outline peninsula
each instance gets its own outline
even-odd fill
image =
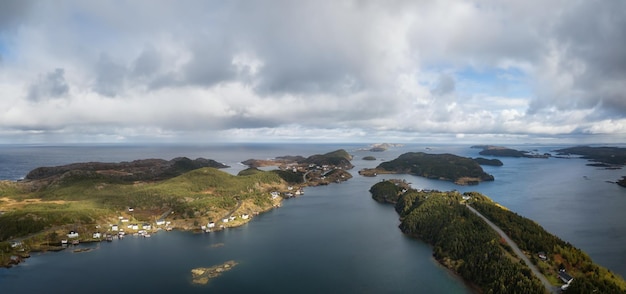
[[[421,152],[408,152],[391,161],[381,163],[376,168],[370,169],[364,169],[358,172],[364,176],[375,176],[378,174],[410,174],[427,178],[451,181],[460,185],[470,185],[477,184],[482,181],[493,181],[495,177],[486,173],[478,163],[472,159],[451,154],[429,154]]]
[[[225,166],[212,160],[202,159],[191,160],[183,157],[170,160],[153,159],[116,163],[79,163],[55,167],[41,167],[30,172],[22,182],[0,181],[0,260],[0,266],[10,266],[29,256],[29,252],[38,251],[61,250],[72,244],[106,241],[130,235],[141,235],[147,237],[152,233],[175,229],[208,232],[244,224],[260,213],[279,206],[282,200],[302,194],[305,186],[328,184],[348,180],[351,176],[345,169],[352,168],[349,155],[343,149],[331,153],[310,156],[303,161],[277,170],[265,171],[254,168],[245,169],[235,176],[217,169]]]
[[[433,246],[433,255],[438,262],[455,272],[484,293],[534,293],[557,292],[564,289],[572,293],[624,293],[626,289],[626,282],[619,276],[592,262],[587,254],[549,233],[533,221],[520,216],[499,205],[484,195],[474,192],[460,193],[456,191],[445,192],[413,189],[406,182],[398,180],[390,180],[377,183],[369,189],[373,199],[380,202],[393,203],[400,217],[400,228],[405,234],[421,239]],[[495,231],[491,225],[497,226]]]

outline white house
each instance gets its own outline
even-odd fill
[[[121,222],[125,223],[129,222],[129,219],[125,218],[123,218],[122,217]]]
[[[242,214],[241,216],[242,220],[243,218],[244,220],[249,218],[249,215],[247,214]]]
[[[156,224],[160,226],[161,225],[165,225],[165,220],[161,219],[160,219],[156,221]]]
[[[224,223],[228,223],[229,221],[229,219],[227,218],[225,218],[221,221]]]
[[[279,197],[279,192],[275,191],[274,191],[270,193],[273,200],[274,199],[275,199]]]
[[[151,225],[147,223],[144,223],[142,226],[143,229],[145,230],[149,230],[151,229]]]
[[[215,222],[209,222],[207,226],[207,228],[214,228],[215,226]]]
[[[232,215],[228,218],[232,221],[236,219],[236,218],[237,217]]]
[[[131,227],[131,229],[136,230],[140,229],[138,228],[140,227],[136,224],[132,224]]]
[[[128,212],[133,212],[134,210],[134,208],[130,207],[128,208]]]
[[[78,238],[79,236],[79,234],[78,233],[74,231],[70,231],[67,235],[68,238]]]
[[[100,239],[101,237],[101,233],[97,232],[95,232],[92,237],[94,238],[92,239]]]
[[[112,231],[118,231],[119,230],[119,226],[117,225],[112,225],[111,228]]]

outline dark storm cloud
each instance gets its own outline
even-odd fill
[[[64,69],[58,68],[44,75],[40,75],[37,80],[37,81],[31,84],[28,90],[28,96],[27,96],[30,101],[36,102],[52,98],[58,98],[66,95],[69,91],[69,86],[66,81],[64,76],[65,72]]]

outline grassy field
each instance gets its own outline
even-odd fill
[[[31,192],[29,182],[0,182],[0,228],[0,242],[31,235],[35,233],[69,227],[84,228],[86,232],[98,225],[105,226],[118,222],[120,216],[136,222],[154,222],[163,212],[172,211],[168,218],[188,228],[190,223],[205,223],[209,221],[215,221],[236,207],[240,207],[242,213],[250,214],[268,209],[274,205],[269,192],[274,191],[284,191],[288,184],[275,173],[259,171],[238,176],[234,176],[213,168],[203,168],[189,172],[177,177],[158,182],[141,182],[127,183],[101,175],[71,175],[60,179],[43,188]],[[63,238],[64,234],[60,230],[55,239]],[[133,208],[133,213],[128,212],[128,208]]]

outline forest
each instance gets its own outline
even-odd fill
[[[503,230],[526,254],[549,279],[557,287],[564,283],[558,279],[558,271],[563,270],[574,277],[566,293],[626,293],[626,284],[621,277],[594,263],[584,252],[544,230],[541,226],[531,220],[518,215],[499,205],[486,196],[476,192],[467,192],[462,194],[456,191],[447,192],[407,188],[401,181],[389,180],[379,182],[371,187],[370,192],[374,200],[385,203],[395,203],[395,208],[400,216],[400,229],[406,234],[422,240],[432,245],[435,259],[486,293],[544,293],[545,289],[538,279],[534,277],[529,268],[514,255],[508,244],[481,219],[465,206],[471,205]],[[548,257],[545,261],[537,257],[539,252],[545,252]]]

